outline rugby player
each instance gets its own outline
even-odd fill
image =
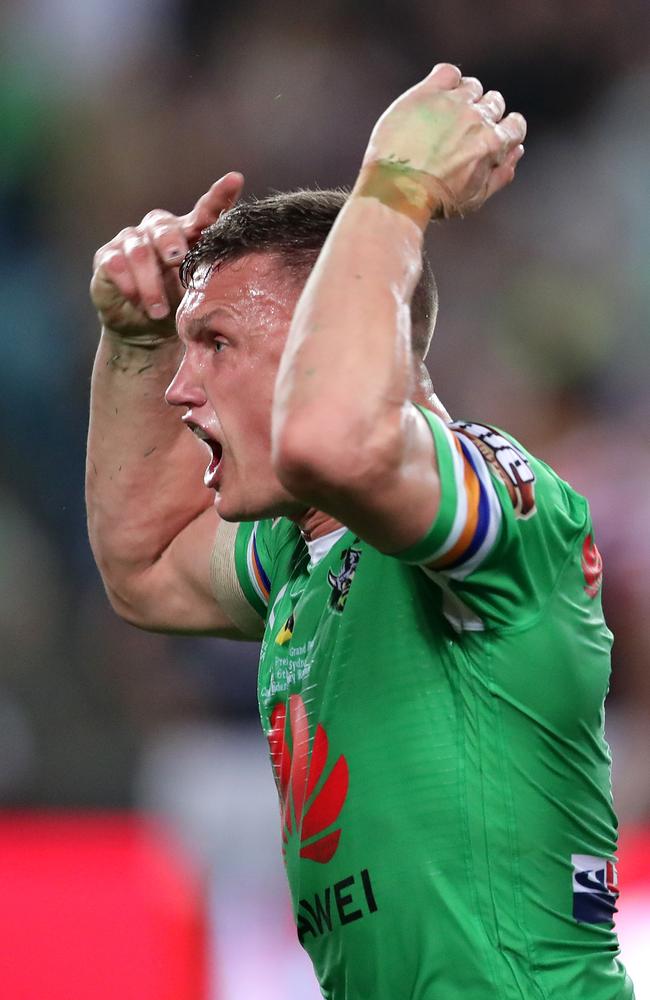
[[[610,756],[603,735],[603,703],[608,684],[610,641],[600,607],[601,566],[586,501],[510,437],[477,421],[452,421],[435,395],[423,363],[436,314],[435,291],[422,249],[428,221],[473,211],[514,178],[526,126],[520,114],[505,114],[503,96],[442,63],[390,107],[377,123],[350,198],[336,192],[301,192],[235,205],[243,177],[229,172],[182,217],[155,210],[98,251],[91,289],[103,327],[93,378],[87,488],[91,543],[112,604],[127,621],[151,630],[262,639],[258,703],[280,797],[283,848],[299,939],[311,956],[324,998],[338,1000],[630,1000],[632,987],[620,962],[614,928],[616,828],[610,793]]]

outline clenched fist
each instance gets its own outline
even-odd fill
[[[242,190],[243,178],[240,173],[230,172],[213,184],[187,215],[177,216],[163,210],[155,210],[147,214],[138,226],[126,228],[97,251],[94,260],[94,271],[90,288],[92,299],[104,327],[135,342],[148,343],[175,336],[175,312],[184,292],[179,277],[179,266],[188,250],[199,238],[203,230],[218,218],[220,214],[234,204]]]
[[[376,164],[385,165],[397,174],[403,169],[404,175],[418,171],[430,190],[431,213],[435,216],[461,215],[479,208],[486,199],[512,180],[517,162],[523,153],[522,143],[526,133],[526,122],[521,114],[511,113],[504,117],[505,101],[497,90],[484,93],[481,83],[475,78],[462,76],[458,68],[450,64],[438,64],[425,79],[401,95],[383,114],[373,130],[364,159],[365,174]]]

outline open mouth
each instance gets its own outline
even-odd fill
[[[209,487],[213,485],[220,466],[223,454],[223,449],[220,443],[209,438],[206,443],[208,444],[212,452],[212,458],[204,474],[204,484]]]
[[[212,455],[211,460],[204,473],[204,484],[209,488],[216,486],[216,481],[221,464],[223,455],[223,446],[217,439],[212,437],[208,434],[199,426],[189,421],[185,422],[189,428],[201,441],[205,443],[210,450]]]

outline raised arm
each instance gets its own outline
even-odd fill
[[[478,80],[462,77],[458,68],[444,63],[390,106],[374,128],[357,182],[328,239],[299,301],[278,375],[273,412],[274,461],[278,476],[293,495],[333,515],[383,551],[400,551],[423,536],[435,516],[440,492],[432,437],[414,402],[427,403],[415,386],[418,366],[411,353],[409,304],[420,273],[423,233],[431,217],[440,218],[472,211],[512,179],[525,133],[525,122],[519,114],[504,115],[504,100],[496,91],[484,94]]]
[[[236,200],[242,185],[241,175],[231,172],[213,185],[186,216],[177,217],[159,210],[148,214],[139,226],[126,229],[97,252],[90,291],[103,328],[93,371],[86,482],[89,539],[109,597],[116,611],[133,624],[153,630],[239,634],[212,595],[210,562],[219,521],[213,506],[214,494],[202,485],[207,450],[182,424],[176,411],[166,405],[163,395],[179,364],[181,345],[176,335],[175,311],[183,292],[178,276],[178,264],[204,228]]]

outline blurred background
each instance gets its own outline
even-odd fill
[[[452,415],[503,426],[589,497],[605,570],[604,603],[616,639],[607,729],[614,754],[614,796],[623,827],[636,833],[650,822],[650,541],[647,500],[650,490],[648,361],[650,304],[648,204],[650,33],[646,0],[439,1],[430,5],[403,0],[221,3],[216,0],[4,0],[0,14],[0,278],[3,373],[0,401],[0,796],[8,823],[18,810],[116,810],[161,817],[209,891],[209,997],[222,1000],[318,996],[307,961],[295,943],[281,863],[275,792],[256,716],[256,645],[144,635],[118,620],[108,606],[87,544],[83,502],[83,462],[90,372],[99,331],[87,293],[94,250],[155,206],[184,213],[211,182],[231,168],[245,173],[248,193],[353,183],[370,129],[390,101],[440,60],[456,62],[528,117],[529,135],[516,183],[473,218],[433,227],[428,241],[440,292],[440,316],[429,362],[435,386]],[[640,943],[650,935],[650,912],[630,874],[629,909],[623,899],[620,928],[624,954],[638,981],[638,999],[650,996],[650,968]]]

